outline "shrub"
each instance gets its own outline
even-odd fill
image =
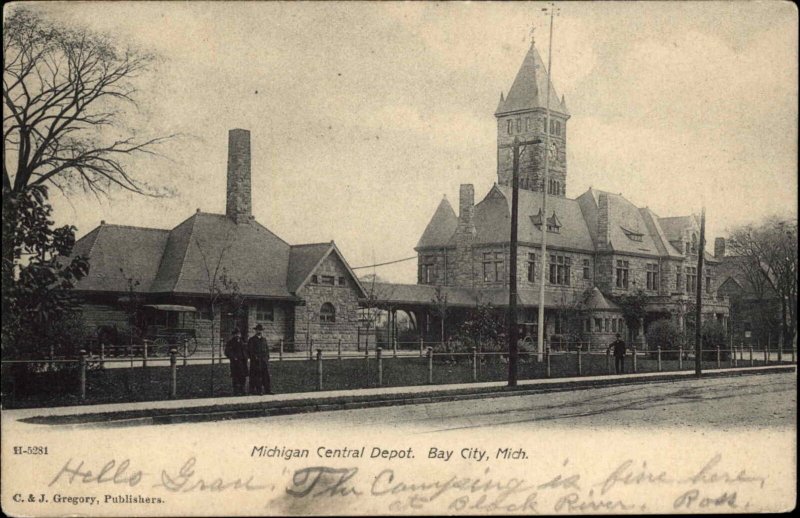
[[[676,323],[670,320],[665,319],[656,321],[650,324],[646,334],[647,345],[651,349],[656,349],[660,347],[662,350],[662,359],[676,359],[678,356],[678,349],[682,341],[682,335]]]

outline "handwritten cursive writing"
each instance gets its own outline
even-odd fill
[[[95,483],[99,485],[108,483],[128,485],[130,487],[134,487],[140,483],[144,475],[143,471],[137,470],[132,470],[128,472],[131,462],[127,459],[118,464],[116,460],[110,460],[96,473],[89,469],[84,469],[84,460],[77,462],[77,465],[73,466],[73,460],[71,457],[58,472],[47,486],[50,487],[63,478],[70,484],[76,482],[87,484]]]
[[[357,468],[310,467],[295,471],[292,480],[292,486],[286,489],[286,493],[294,497],[298,497],[345,496],[358,496],[363,494],[350,483],[357,473]]]
[[[207,492],[220,492],[228,490],[239,490],[252,491],[265,489],[267,486],[255,484],[252,476],[245,480],[238,478],[234,480],[226,481],[220,477],[213,477],[207,478],[197,477],[195,471],[196,457],[191,457],[181,466],[177,474],[171,474],[166,470],[161,471],[160,483],[154,484],[153,487],[162,487],[171,492],[189,493],[194,491]]]

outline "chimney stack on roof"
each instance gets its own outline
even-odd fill
[[[471,184],[460,184],[459,209],[459,227],[468,230],[474,230],[474,186]]]
[[[245,223],[250,221],[252,212],[251,203],[251,164],[250,131],[242,129],[231,129],[229,133],[227,174],[227,192],[226,215],[237,223]]]
[[[726,248],[726,242],[725,238],[719,237],[715,239],[714,246],[714,254],[715,258],[721,258],[725,256]]]

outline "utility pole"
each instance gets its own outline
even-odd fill
[[[518,379],[518,361],[519,357],[517,311],[517,261],[518,239],[519,171],[520,155],[526,150],[521,146],[536,145],[541,143],[540,139],[520,142],[517,136],[511,145],[503,145],[502,148],[512,147],[513,161],[511,221],[509,276],[509,303],[508,316],[509,328],[508,339],[509,361],[508,386],[516,386]]]
[[[545,128],[545,158],[541,189],[542,194],[541,229],[542,233],[541,244],[541,255],[540,290],[538,314],[537,353],[537,359],[540,363],[543,359],[544,345],[545,309],[545,289],[547,262],[546,242],[547,232],[547,186],[549,165],[551,116],[550,109],[551,87],[553,24],[554,15],[556,10],[555,6],[551,3],[549,8],[550,14],[550,26],[547,73],[546,117]]]
[[[701,327],[702,303],[702,286],[704,258],[705,240],[705,207],[703,207],[701,212],[700,231],[700,239],[698,255],[696,290],[695,345],[695,373],[698,378],[702,373],[702,346],[701,342],[702,338]]]

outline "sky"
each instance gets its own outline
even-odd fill
[[[163,158],[137,157],[129,163],[129,171],[138,179],[176,191],[172,197],[152,198],[117,192],[104,199],[78,194],[54,197],[56,223],[77,225],[79,237],[101,222],[170,229],[199,210],[224,214],[228,129],[243,128],[251,130],[253,210],[257,220],[291,244],[334,240],[352,267],[414,257],[414,247],[444,195],[457,211],[459,183],[473,183],[480,201],[496,179],[496,123],[493,115],[501,92],[507,92],[529,47],[532,26],[541,55],[547,57],[548,20],[540,3],[311,3],[95,2],[41,4],[36,7],[61,23],[80,24],[113,35],[119,43],[156,51],[160,58],[156,70],[138,80],[140,105],[129,121],[141,136],[181,134],[162,148]],[[567,197],[575,198],[591,186],[618,193],[664,217],[697,213],[705,204],[709,242],[730,228],[774,214],[797,218],[797,10],[793,4],[776,2],[597,2],[559,3],[553,39],[553,81],[572,114],[567,124]],[[415,260],[376,269],[377,275],[395,282],[416,282]]]

